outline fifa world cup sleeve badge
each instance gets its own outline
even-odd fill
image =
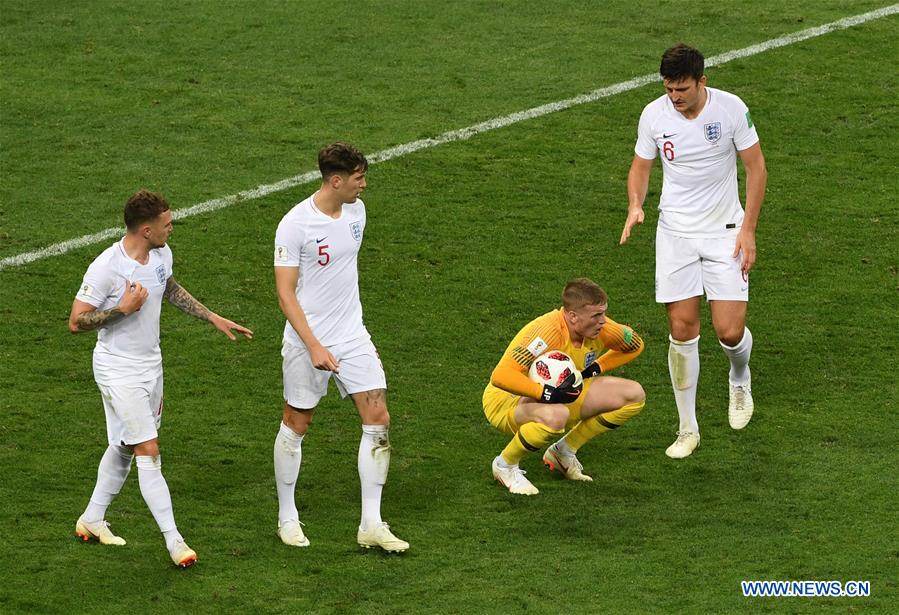
[[[527,347],[528,351],[535,357],[539,356],[547,349],[548,345],[542,338],[536,337]]]

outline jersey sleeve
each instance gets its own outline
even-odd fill
[[[292,224],[290,220],[286,218],[281,221],[276,231],[274,253],[274,266],[279,267],[299,267],[303,243],[305,235],[302,228],[296,224]]]
[[[173,276],[173,256],[171,248],[166,244],[161,250],[161,257],[165,266],[166,270],[166,280]]]
[[[739,151],[745,150],[759,142],[759,138],[748,108],[740,98],[734,96],[734,102],[731,112],[732,121],[734,122],[733,133],[733,140],[735,148]]]
[[[607,317],[606,322],[600,331],[600,339],[608,350],[597,359],[602,374],[621,366],[635,359],[643,350],[645,345],[641,337],[629,326],[620,324]]]
[[[98,309],[109,296],[113,294],[115,277],[109,273],[109,269],[97,261],[94,261],[89,267],[85,274],[81,285],[75,297],[78,300],[93,306]]]
[[[658,148],[652,136],[652,125],[654,120],[655,114],[651,109],[650,105],[647,105],[641,114],[638,129],[637,139],[635,147],[635,154],[644,159],[653,160],[658,156]]]
[[[552,312],[536,319],[524,327],[515,337],[508,347],[491,375],[491,384],[512,394],[539,399],[544,387],[529,378],[528,372],[535,358],[548,351],[560,348],[564,342],[563,336],[558,326],[556,313]]]

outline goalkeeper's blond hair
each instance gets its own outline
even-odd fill
[[[565,310],[577,310],[587,305],[606,305],[608,301],[607,293],[593,281],[587,278],[578,278],[568,282],[565,287],[562,294],[562,303]]]

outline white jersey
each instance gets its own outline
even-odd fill
[[[299,277],[295,294],[313,333],[322,345],[329,346],[369,336],[364,326],[359,292],[357,259],[363,236],[366,220],[365,206],[361,200],[343,205],[340,217],[335,219],[321,212],[314,204],[313,195],[293,207],[282,219],[277,229],[275,240],[274,266],[279,267],[299,267]],[[284,341],[301,347],[304,343],[288,321],[284,330]]]
[[[728,229],[739,228],[743,220],[743,210],[739,199],[736,160],[738,151],[747,149],[759,141],[747,107],[739,97],[717,89],[706,87],[708,95],[704,108],[695,119],[689,120],[676,110],[666,94],[645,106],[640,119],[635,154],[642,158],[652,160],[660,153],[663,167],[663,186],[659,206],[659,227],[663,230],[680,236],[698,238],[724,235]]]
[[[148,298],[139,310],[99,329],[93,356],[93,369],[96,382],[103,385],[138,384],[154,381],[162,375],[162,360],[159,342],[159,328],[162,299],[168,278],[172,275],[172,251],[167,245],[150,251],[148,263],[144,266],[127,255],[120,240],[100,254],[88,268],[76,298],[103,311],[118,305],[125,291],[126,284],[138,282],[148,290]]]

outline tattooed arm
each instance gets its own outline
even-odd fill
[[[198,301],[171,276],[167,281],[163,297],[175,307],[184,312],[201,320],[210,322],[219,330],[226,334],[231,340],[235,340],[232,330],[237,331],[252,340],[252,331],[211,311]]]
[[[110,309],[100,311],[93,306],[75,299],[69,321],[69,330],[73,333],[92,331],[122,319],[126,314],[117,306]]]
[[[175,307],[182,311],[203,321],[209,321],[213,313],[198,301],[171,276],[167,281],[163,297]]]
[[[69,320],[69,330],[73,333],[92,331],[113,323],[139,310],[148,297],[148,292],[141,284],[137,283],[130,285],[126,283],[125,291],[118,305],[106,310],[97,310],[95,306],[79,300],[74,300]]]

